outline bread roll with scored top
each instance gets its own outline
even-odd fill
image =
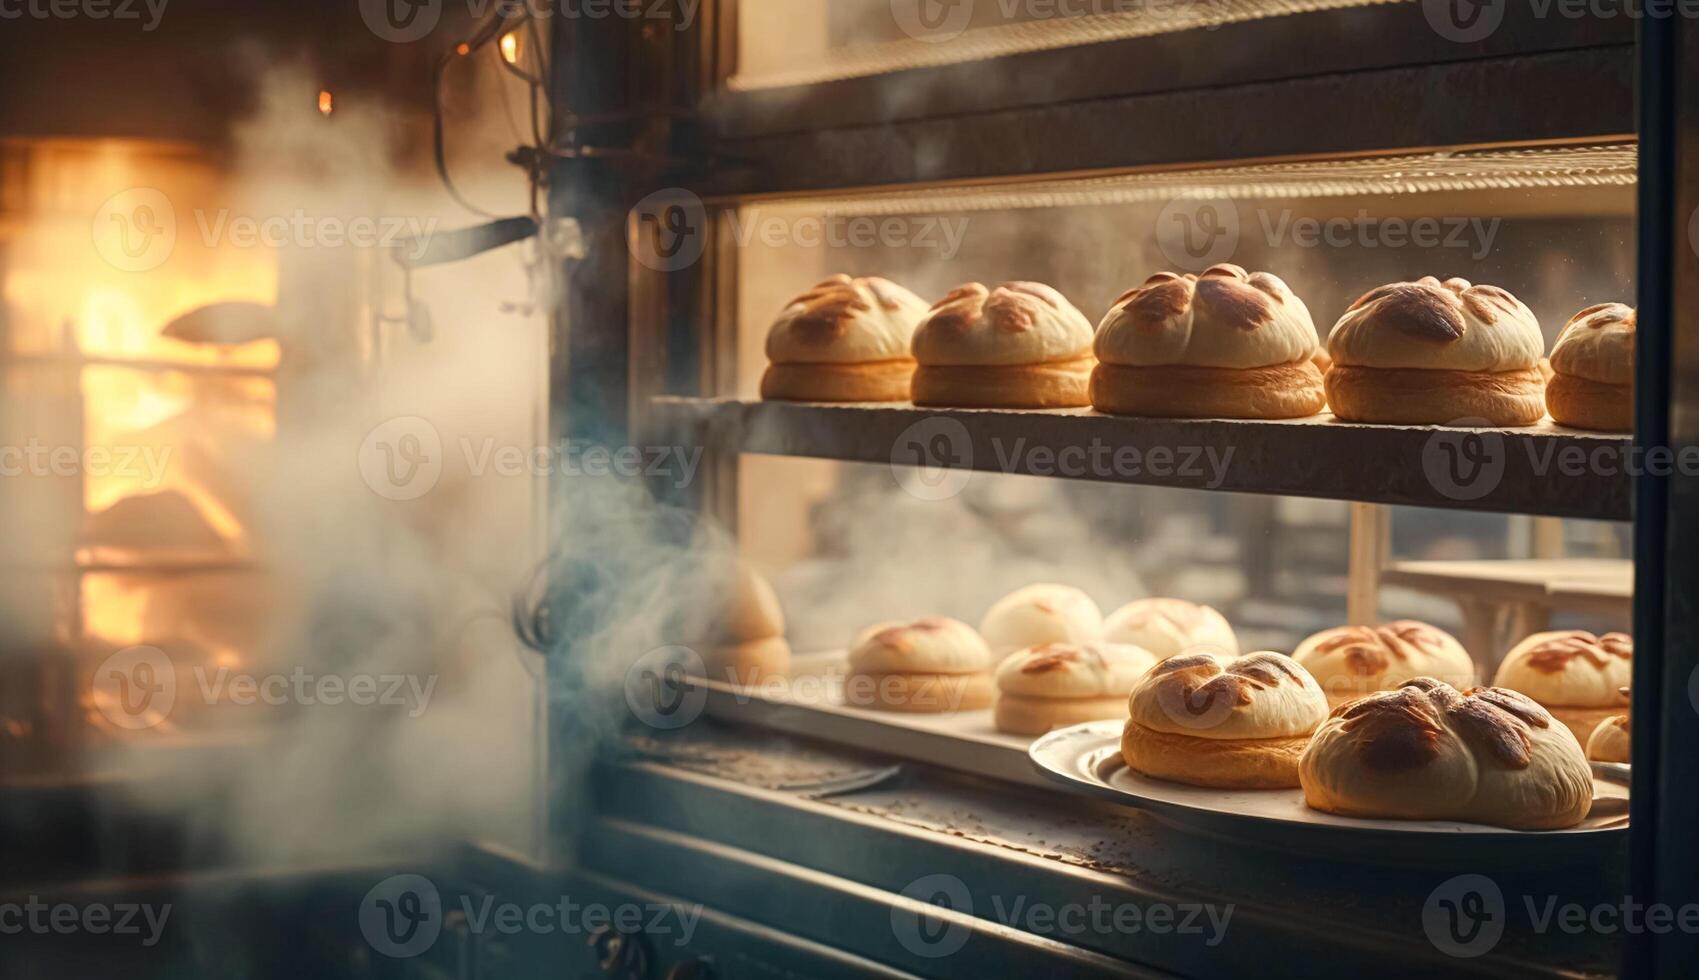
[[[1380,690],[1393,689],[1418,676],[1435,677],[1460,688],[1472,687],[1477,677],[1476,665],[1467,651],[1451,634],[1427,624],[1411,620],[1401,620],[1378,626],[1343,626],[1322,631],[1302,641],[1292,657],[1307,668],[1327,695],[1334,706]]]
[[[1091,382],[1092,405],[1102,412],[1157,417],[1287,418],[1314,415],[1324,407],[1322,372],[1315,363],[1319,341],[1308,309],[1280,278],[1265,272],[1250,273],[1235,264],[1220,264],[1199,275],[1162,272],[1121,296],[1100,325],[1094,345],[1099,363]]]
[[[1326,344],[1333,363],[1325,377],[1327,400],[1337,417],[1350,421],[1390,424],[1447,424],[1464,419],[1484,419],[1489,425],[1530,425],[1544,417],[1544,380],[1539,367],[1544,339],[1533,313],[1505,289],[1455,278],[1441,282],[1432,276],[1383,286],[1363,295],[1337,323]]]
[[[1050,286],[1028,282],[1009,282],[992,289],[976,282],[960,286],[933,306],[914,334],[913,354],[918,364],[912,390],[914,404],[932,406],[1027,408],[1080,407],[1088,404],[1087,389],[1093,364],[1091,323],[1071,304]]]
[[[813,287],[786,306],[770,329],[765,349],[770,362],[762,381],[762,398],[773,400],[844,402],[907,401],[915,364],[910,349],[915,328],[926,315],[926,302],[899,285],[878,277],[852,278],[841,273]]]
[[[1579,630],[1542,632],[1527,637],[1507,654],[1494,677],[1494,685],[1519,692],[1538,702],[1572,730],[1583,745],[1601,721],[1626,709],[1630,701],[1625,691],[1632,679],[1633,640],[1624,633],[1608,633],[1602,636]]]
[[[1183,654],[1158,663],[1138,682],[1129,699],[1129,717],[1121,743],[1122,757],[1131,769],[1151,777],[1207,787],[1254,789],[1298,786],[1298,760],[1311,734],[1327,715],[1326,697],[1306,671],[1288,656],[1261,651],[1224,664],[1206,653]]]
[[[1593,793],[1593,779],[1580,745],[1570,730],[1535,702],[1515,692],[1494,688],[1477,688],[1462,692],[1434,678],[1415,678],[1395,690],[1379,692],[1334,709],[1302,755],[1300,774],[1307,804],[1321,811],[1366,818],[1463,821],[1526,830],[1558,829],[1577,825],[1589,814]]]
[[[1592,306],[1574,315],[1556,340],[1551,356],[1551,372],[1546,393],[1547,406],[1554,420],[1564,425],[1598,431],[1632,432],[1633,422],[1636,310],[1623,304],[1611,303]]]
[[[1129,693],[1139,677],[1157,661],[1149,652],[1129,645],[1051,643],[1017,652],[999,664],[994,677],[998,691],[994,714],[997,729],[1014,734],[1039,735],[1056,728],[1091,721],[1126,717]]]
[[[982,619],[979,630],[996,662],[1019,650],[1049,643],[1085,644],[1098,641],[1102,636],[1103,617],[1095,602],[1084,592],[1074,587],[1051,583],[1038,583],[1018,589],[994,603]]]
[[[986,708],[992,702],[991,657],[982,637],[963,622],[943,617],[929,617],[902,624],[881,624],[861,633],[849,655],[849,669],[844,682],[844,700],[853,706],[902,712],[929,713]]]
[[[1631,721],[1629,715],[1613,715],[1600,722],[1591,734],[1586,744],[1586,755],[1589,760],[1594,761],[1626,764],[1631,763]]]
[[[1240,651],[1238,640],[1226,618],[1214,608],[1175,598],[1150,597],[1131,601],[1110,615],[1105,622],[1103,632],[1106,642],[1134,645],[1150,651],[1161,661],[1185,652],[1206,652],[1224,659],[1236,658]]]

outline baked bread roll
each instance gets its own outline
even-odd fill
[[[1337,708],[1315,734],[1299,765],[1307,805],[1319,810],[1353,817],[1461,821],[1526,830],[1558,829],[1577,825],[1590,811],[1594,786],[1587,760],[1572,733],[1535,702],[1515,692],[1494,688],[1477,688],[1462,692],[1434,678],[1415,678],[1393,691],[1382,691]]]
[[[1105,621],[1103,633],[1106,642],[1133,645],[1149,651],[1159,660],[1165,660],[1184,652],[1206,652],[1223,659],[1236,659],[1240,651],[1238,640],[1226,618],[1214,608],[1179,599],[1151,597],[1131,601],[1117,610]]]
[[[926,303],[907,289],[880,277],[853,278],[840,274],[818,284],[788,304],[771,327],[765,346],[770,363],[762,379],[761,392],[763,399],[830,402],[907,401],[915,365],[910,350],[914,329],[926,314]]]
[[[1520,692],[1540,704],[1571,729],[1579,742],[1585,743],[1602,720],[1626,710],[1630,701],[1624,690],[1631,684],[1633,643],[1627,634],[1611,633],[1600,636],[1581,630],[1543,632],[1527,637],[1507,654],[1496,674],[1493,685]]]
[[[1504,289],[1455,278],[1441,282],[1430,276],[1417,281],[1388,284],[1363,295],[1338,322],[1326,342],[1333,364],[1325,377],[1327,400],[1336,416],[1347,421],[1392,424],[1447,424],[1463,419],[1482,419],[1494,426],[1532,425],[1545,415],[1543,376],[1538,368],[1545,343],[1537,320],[1527,307]]]
[[[1551,355],[1551,374],[1546,392],[1547,406],[1554,420],[1564,425],[1591,430],[1629,432],[1633,430],[1634,379],[1636,310],[1623,304],[1609,303],[1590,307],[1574,315],[1559,335]]]
[[[1098,641],[1102,636],[1103,620],[1101,611],[1087,594],[1075,587],[1049,583],[1039,583],[1020,588],[994,603],[982,619],[978,630],[990,649],[994,664],[1018,650],[1050,643],[1086,644]]]
[[[1235,264],[1219,264],[1198,275],[1162,272],[1121,296],[1099,326],[1095,341],[1096,366],[1090,389],[1092,406],[1106,413],[1155,417],[1208,418],[1291,418],[1314,415],[1324,407],[1323,377],[1315,362],[1319,341],[1308,309],[1280,278],[1265,272],[1250,273]]]
[[[918,364],[911,393],[915,405],[998,408],[1050,408],[1087,406],[1087,389],[1093,365],[1091,324],[1073,305],[1048,285],[1010,281],[992,290],[977,282],[958,287],[932,308],[914,334],[913,354]]]
[[[1114,644],[1083,644],[1052,643],[1019,651],[999,664],[994,677],[998,691],[993,717],[997,729],[1013,734],[1042,735],[1050,730],[1090,721],[1126,718],[1128,709],[1128,696],[1135,683],[1157,660],[1149,652],[1133,646]]]
[[[1599,723],[1586,742],[1586,757],[1592,761],[1631,764],[1631,723],[1629,715],[1614,715]]]
[[[1204,653],[1183,654],[1159,663],[1140,680],[1129,700],[1129,717],[1121,743],[1121,755],[1130,768],[1151,777],[1200,786],[1248,789],[1296,787],[1299,783],[1298,760],[1313,731],[1328,715],[1323,691],[1299,664],[1280,654],[1261,651],[1225,664]]]
[[[770,678],[786,676],[789,669],[791,649],[785,636],[785,620],[777,597],[769,583],[746,562],[737,561],[722,619],[704,660],[709,679],[750,686]]]
[[[1378,626],[1343,626],[1321,631],[1304,640],[1293,653],[1294,659],[1307,668],[1335,706],[1377,691],[1394,689],[1416,677],[1435,677],[1459,689],[1474,686],[1477,675],[1475,662],[1454,636],[1433,626],[1413,620],[1401,620]]]
[[[932,713],[985,708],[993,702],[989,652],[979,634],[961,621],[940,617],[926,617],[907,624],[885,624],[864,630],[849,655],[849,669],[844,682],[844,702],[857,707],[912,713]]]

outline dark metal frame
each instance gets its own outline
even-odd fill
[[[1645,476],[1636,482],[1635,683],[1633,738],[1635,748],[1631,845],[1631,890],[1638,901],[1678,907],[1699,901],[1699,840],[1693,833],[1694,814],[1699,805],[1699,698],[1699,578],[1690,549],[1699,543],[1699,480],[1690,475]],[[1640,62],[1639,319],[1636,377],[1636,443],[1642,447],[1699,445],[1699,328],[1693,306],[1699,299],[1699,242],[1690,241],[1690,218],[1699,206],[1699,61],[1699,26],[1679,17],[1644,20],[1641,26]],[[1666,935],[1643,933],[1629,937],[1623,973],[1634,976],[1686,976],[1699,956],[1699,935],[1677,932]]]

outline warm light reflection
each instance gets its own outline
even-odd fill
[[[79,384],[61,411],[81,422],[83,446],[124,454],[132,463],[81,474],[83,533],[74,557],[82,565],[241,561],[252,555],[243,489],[254,453],[275,437],[277,398],[272,372],[281,361],[281,347],[274,337],[242,343],[191,343],[160,335],[174,319],[208,304],[231,301],[276,304],[279,252],[269,248],[242,248],[208,233],[229,196],[215,167],[181,148],[143,143],[65,141],[20,144],[28,163],[22,212],[4,229],[7,263],[0,271],[0,304],[7,312],[6,353],[47,365],[74,365]],[[78,587],[84,636],[96,646],[189,641],[214,665],[241,666],[248,643],[217,620],[240,601],[237,593],[182,594],[186,579],[148,574],[118,575],[83,574]],[[106,236],[142,229],[127,203],[110,223],[98,217],[140,191],[148,192],[149,229],[175,228],[169,256],[145,269],[122,269]],[[321,112],[334,108],[330,92],[320,93]]]
[[[516,32],[510,32],[502,36],[500,40],[500,51],[503,58],[509,65],[518,65],[520,56],[520,38]]]
[[[334,98],[332,94],[329,90],[321,90],[318,95],[318,109],[321,114],[328,117],[334,112]]]

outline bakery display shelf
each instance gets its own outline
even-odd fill
[[[1626,457],[1632,438],[1572,430],[1548,424],[1513,429],[1468,429],[1343,423],[1327,415],[1297,420],[1205,420],[1122,418],[1082,409],[1039,411],[918,408],[908,404],[831,405],[664,396],[649,401],[650,433],[664,442],[734,452],[886,464],[920,458],[954,468],[1182,488],[1618,521],[1630,520],[1630,479],[1596,469],[1571,476],[1556,461],[1589,458],[1600,449]]]
[[[1416,591],[1469,600],[1609,615],[1626,616],[1632,611],[1633,565],[1629,559],[1529,559],[1521,560],[1394,561],[1380,573],[1381,584],[1408,588]]]
[[[694,679],[704,690],[703,714],[718,721],[830,743],[1031,788],[1063,792],[1134,807],[1182,830],[1334,858],[1348,853],[1378,864],[1397,864],[1415,854],[1420,861],[1515,863],[1554,858],[1579,859],[1593,853],[1604,837],[1626,830],[1626,786],[1600,778],[1595,814],[1579,829],[1561,833],[1525,833],[1460,823],[1407,824],[1385,821],[1362,821],[1311,812],[1287,798],[1272,799],[1265,793],[1234,793],[1143,781],[1157,791],[1128,793],[1125,784],[1078,775],[1078,766],[1056,760],[1084,744],[1079,739],[1058,741],[1063,732],[1092,732],[1091,751],[1101,750],[1122,723],[1114,721],[1092,723],[1038,737],[1010,735],[994,729],[991,709],[924,714],[859,709],[842,703],[841,688],[847,656],[842,651],[794,656],[788,677],[744,687],[713,679]],[[1420,835],[1421,849],[1400,847]]]
[[[990,709],[937,713],[909,713],[869,710],[843,704],[841,689],[847,654],[840,651],[793,656],[789,673],[783,680],[771,679],[748,688],[716,680],[699,680],[707,693],[703,713],[716,719],[849,746],[876,753],[1034,787],[1051,785],[1036,772],[1026,754],[1033,738],[1006,734],[994,729]]]

